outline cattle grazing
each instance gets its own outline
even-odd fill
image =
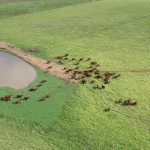
[[[98,63],[96,62],[91,62],[91,65],[96,65]]]
[[[64,60],[68,60],[67,56],[66,58],[65,56]]]
[[[61,60],[60,59],[58,63],[62,65],[65,63]]]
[[[75,71],[74,70],[73,75],[76,75],[78,73]]]
[[[126,100],[121,99],[117,101],[114,102],[117,104],[118,104],[126,106],[133,106],[137,105],[137,101],[133,100],[130,98]]]
[[[63,70],[66,70],[68,68],[64,67]]]
[[[96,75],[101,74],[101,71],[100,70],[96,70],[95,73]]]
[[[111,82],[109,80],[105,80],[104,84],[109,84]]]
[[[49,66],[45,69],[48,70],[53,68],[53,66]]]
[[[121,104],[125,106],[133,106],[137,105],[137,101],[131,100],[133,99],[127,99],[129,100],[124,100]]]
[[[30,88],[29,91],[32,92],[36,91],[38,89],[36,88]]]
[[[101,88],[104,89],[105,89],[105,86],[103,84]]]
[[[46,99],[50,97],[51,95],[51,93],[50,93],[46,95],[42,98]]]
[[[87,61],[90,61],[91,59],[92,58],[87,58]]]
[[[76,70],[75,69],[74,74],[78,74],[78,71]]]
[[[48,80],[43,80],[39,83],[46,83],[47,81]]]
[[[109,83],[109,80],[112,74],[110,72],[106,72],[105,75],[105,79],[104,77],[105,84]]]
[[[68,69],[69,72],[73,71],[71,70],[73,69]]]
[[[122,74],[118,74],[114,76],[113,75],[112,79],[116,79],[120,77],[121,75]]]
[[[18,95],[14,98],[19,98],[23,97],[23,95]]]
[[[72,71],[72,69],[68,69],[67,71],[66,69],[66,73],[68,73]]]
[[[39,102],[46,100],[43,98],[42,98],[37,101],[41,101]]]
[[[70,54],[65,54],[64,57],[68,57],[69,55]]]
[[[35,48],[30,48],[26,50],[30,52],[34,52],[39,51]]]
[[[96,70],[94,68],[89,70],[87,71],[91,73],[92,73]]]
[[[42,85],[43,84],[39,84],[35,87],[41,87]]]
[[[86,84],[87,82],[87,80],[86,79],[82,79],[81,82],[81,84]]]
[[[78,71],[78,74],[82,74],[83,72],[82,71]]]
[[[27,96],[25,97],[23,97],[22,100],[27,100],[31,97]]]
[[[79,60],[80,61],[78,62],[83,61],[84,58],[80,58]]]
[[[0,98],[0,100],[5,101],[10,101],[12,96],[11,95],[7,95],[5,96]]]
[[[42,102],[40,101],[45,101],[47,99],[51,96],[51,93],[50,93],[46,95],[45,96],[38,100],[38,101]]]
[[[70,59],[73,61],[77,59],[75,58]]]
[[[91,77],[93,75],[88,71],[84,71],[84,75],[87,77]]]
[[[61,56],[57,56],[56,59],[60,60],[64,57]]]
[[[71,79],[76,79],[76,74],[73,74],[71,77]]]
[[[104,111],[106,112],[110,112],[111,111],[111,107],[107,107],[109,108],[105,108]]]
[[[78,67],[74,68],[77,70],[80,68]]]
[[[50,64],[50,62],[52,61],[48,60],[47,59],[46,64]]]

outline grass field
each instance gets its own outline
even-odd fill
[[[2,101],[0,103],[0,113],[3,114],[14,117],[18,117],[23,118],[26,120],[31,120],[31,121],[39,123],[45,126],[48,126],[50,122],[54,120],[58,117],[61,112],[63,107],[68,100],[69,102],[73,94],[74,87],[70,84],[53,76],[50,76],[46,74],[41,71],[37,70],[38,77],[37,78],[29,87],[22,90],[17,91],[10,89],[6,88],[1,91],[0,96],[6,95],[9,93],[14,96],[13,97],[12,101],[8,102],[9,103]],[[22,102],[22,103],[19,107],[14,104],[13,104],[17,99],[16,100],[16,95],[20,95],[29,96],[30,100]],[[42,80],[46,80],[44,79],[48,79],[46,83],[42,86],[38,88],[37,92],[33,92],[27,91],[31,88],[34,87],[39,84]],[[50,93],[51,93],[51,96],[48,101],[43,102],[37,101],[39,100],[44,96]]]
[[[150,95],[150,41],[150,0],[104,0],[93,3],[83,0],[71,0],[67,4],[63,1],[56,0],[46,7],[38,5],[30,9],[25,6],[25,2],[29,5],[35,1],[28,1],[9,3],[0,3],[0,12],[0,41],[6,41],[26,51],[29,48],[36,48],[39,50],[32,54],[45,59],[50,59],[56,63],[55,57],[65,53],[69,53],[71,57],[81,58],[82,57],[91,58],[101,64],[102,71],[111,70],[117,71],[121,73],[121,77],[113,81],[103,90],[94,90],[91,84],[82,85],[78,84],[73,85],[67,84],[63,81],[55,77],[45,74],[38,70],[38,77],[34,84],[36,84],[41,80],[46,78],[48,81],[40,91],[34,94],[29,93],[33,100],[17,106],[8,103],[0,102],[0,130],[3,132],[0,135],[0,145],[2,150],[13,149],[17,150],[24,149],[43,149],[47,150],[51,149],[62,150],[118,150],[122,149],[127,150],[150,150],[150,138],[149,134],[150,118],[149,103]],[[138,105],[131,107],[120,106],[113,102],[121,98],[125,99],[130,97],[138,101]],[[51,90],[54,94],[49,101],[41,104],[36,99]],[[0,90],[0,96],[6,93],[15,94],[19,92],[6,88]],[[24,14],[16,13],[18,7],[19,9],[21,4],[24,11],[28,8],[28,13]],[[68,60],[64,65],[74,68],[74,63]],[[116,111],[108,112],[102,111],[108,107],[112,107]],[[4,7],[13,8],[13,12],[3,11]],[[28,88],[18,91],[25,94]],[[88,63],[84,61],[81,67],[84,68]],[[129,72],[134,69],[138,72]],[[58,88],[61,84],[62,88]],[[32,141],[31,143],[26,141]]]
[[[28,13],[35,12],[47,9],[53,9],[61,7],[63,7],[76,4],[88,2],[91,0],[69,0],[71,1],[65,0],[34,0],[0,0],[0,18],[4,18],[12,16],[24,14]]]

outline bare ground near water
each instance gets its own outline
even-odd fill
[[[12,47],[11,45],[4,42],[0,42],[0,49],[2,49],[6,50],[6,51],[16,55],[34,66],[35,66],[44,71],[46,71],[51,74],[56,76],[62,79],[70,81],[74,81],[70,79],[72,78],[71,77],[73,73],[71,72],[66,74],[65,69],[64,71],[64,67],[63,65],[59,65],[51,63],[47,64],[47,61],[45,60],[34,56],[15,47]],[[47,70],[47,68],[50,66],[52,66],[52,68]]]

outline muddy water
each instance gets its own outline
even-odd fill
[[[15,56],[8,53],[2,52],[0,50],[0,87],[9,87],[15,89],[21,89],[27,87],[36,77],[36,72],[33,67],[21,59]]]

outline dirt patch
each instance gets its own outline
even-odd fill
[[[64,65],[59,65],[51,63],[47,64],[47,61],[43,59],[36,57],[32,55],[17,48],[13,47],[9,44],[2,42],[0,42],[0,49],[2,49],[6,50],[6,51],[16,55],[32,65],[37,67],[44,71],[50,66],[52,66],[52,68],[46,72],[48,72],[48,73],[56,76],[62,79],[67,80],[73,82],[71,81],[75,81],[71,79],[71,78],[73,74],[73,72],[70,72],[66,74],[65,70],[64,69]]]

